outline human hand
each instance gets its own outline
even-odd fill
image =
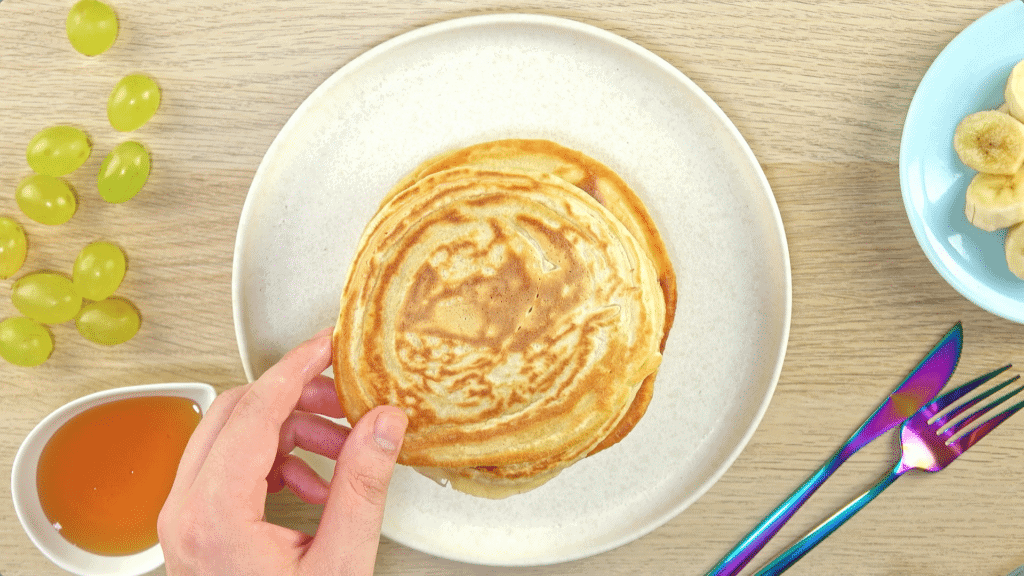
[[[290,352],[255,382],[225,391],[213,403],[189,441],[179,465],[173,485],[159,516],[157,528],[169,576],[212,575],[296,575],[363,576],[373,574],[387,489],[407,425],[406,415],[398,408],[381,406],[366,414],[351,430],[315,415],[342,416],[332,380],[321,375],[331,361],[331,330],[325,330]],[[315,537],[264,521],[266,493],[279,490],[286,485],[305,501],[325,505]],[[330,485],[320,478],[304,461],[288,453],[296,446],[337,460]]]

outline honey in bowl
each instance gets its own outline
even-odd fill
[[[40,503],[50,523],[71,543],[87,551],[102,555],[117,556],[137,553],[157,544],[156,522],[158,514],[170,490],[179,462],[189,438],[201,419],[200,407],[190,398],[164,396],[144,396],[113,401],[90,408],[73,417],[57,430],[42,450],[38,463],[36,480]]]

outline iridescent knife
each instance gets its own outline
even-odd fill
[[[925,357],[921,362],[832,457],[788,498],[759,524],[708,572],[706,576],[729,576],[737,574],[766,544],[793,515],[800,506],[855,452],[884,433],[900,425],[939,393],[951,377],[957,365],[962,347],[962,325],[959,321]]]

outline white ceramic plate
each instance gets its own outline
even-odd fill
[[[565,561],[605,551],[650,532],[696,500],[725,472],[753,433],[775,389],[788,338],[791,303],[791,278],[784,230],[772,192],[751,150],[722,111],[683,74],[647,50],[608,32],[568,20],[532,15],[493,15],[459,19],[414,30],[368,51],[335,73],[300,106],[272,144],[256,174],[242,213],[235,254],[233,288],[236,331],[243,363],[250,378],[260,374],[298,342],[335,321],[342,284],[360,236],[384,193],[404,174],[434,154],[482,141],[509,137],[548,138],[590,154],[618,172],[644,200],[665,237],[679,280],[679,307],[648,414],[623,442],[574,466],[538,490],[497,502],[475,498],[441,487],[401,466],[393,481],[383,531],[387,537],[430,554],[466,562],[494,565],[533,565]]]
[[[918,242],[935,268],[952,287],[980,307],[1015,322],[1024,323],[1024,281],[1015,277],[1006,266],[1003,240],[1006,231],[986,232],[971,225],[964,215],[965,190],[976,172],[963,165],[953,149],[952,140],[955,129],[963,117],[980,110],[995,108],[1002,104],[1005,82],[1013,65],[1024,58],[1024,3],[1015,0],[990,12],[963,30],[937,57],[923,78],[909,107],[902,138],[899,164],[903,199],[907,213]]]

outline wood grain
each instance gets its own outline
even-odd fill
[[[902,207],[897,161],[904,117],[915,89],[934,57],[958,32],[1001,2],[893,0],[885,3],[838,1],[539,2],[363,1],[171,0],[167,2],[114,2],[122,28],[116,46],[100,58],[82,58],[69,48],[62,28],[70,0],[2,0],[0,12],[0,213],[17,217],[28,231],[31,252],[23,271],[46,269],[68,272],[79,249],[98,238],[116,242],[128,253],[129,271],[119,293],[136,303],[144,317],[141,333],[123,346],[109,348],[87,343],[70,324],[53,327],[57,350],[47,364],[31,370],[0,363],[0,477],[9,478],[12,459],[24,435],[53,408],[84,394],[124,384],[204,380],[221,390],[244,382],[232,324],[231,267],[236,227],[248,186],[268,145],[298,105],[335,70],[378,43],[428,23],[479,13],[532,12],[568,17],[607,29],[650,49],[689,76],[719,104],[751,145],[773,187],[785,224],[792,263],[793,307],[791,339],[776,395],[751,442],[725,476],[692,506],[653,533],[599,556],[559,565],[509,570],[457,564],[383,540],[376,573],[383,575],[701,574],[822,462],[956,320],[965,322],[965,347],[958,375],[977,375],[1005,362],[1024,364],[1024,327],[988,313],[963,298],[942,280],[919,249]],[[944,473],[906,476],[790,571],[794,575],[1005,575],[1024,562],[1024,499],[1020,495],[1020,474],[1024,467],[1024,418],[1008,423]],[[91,180],[108,149],[126,137],[111,130],[105,118],[105,100],[115,81],[128,72],[147,72],[159,81],[165,98],[155,120],[132,135],[153,153],[153,177],[138,198],[121,206],[102,203]],[[28,171],[23,152],[33,133],[46,126],[67,121],[83,127],[94,141],[94,155],[71,178],[81,204],[71,223],[53,229],[22,218],[13,191]],[[897,447],[878,441],[845,465],[763,553],[765,559],[852,498],[889,468]],[[0,574],[7,576],[58,574],[24,535],[6,490],[0,492]],[[286,494],[269,498],[268,518],[313,531],[320,511]],[[1,280],[0,318],[16,314],[8,296],[12,280]]]

